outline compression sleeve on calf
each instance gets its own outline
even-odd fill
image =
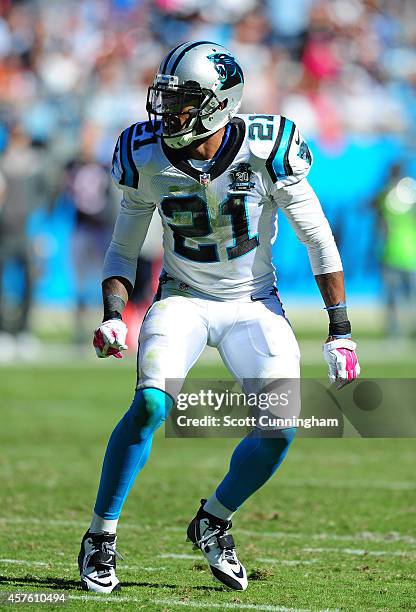
[[[314,275],[324,274],[332,272],[342,271],[342,265],[339,253],[330,227],[315,192],[305,178],[299,182],[279,189],[274,196],[276,202],[288,220],[300,241],[306,246],[312,270]]]

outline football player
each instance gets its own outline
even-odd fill
[[[331,381],[341,386],[358,376],[359,368],[346,307],[342,266],[333,235],[316,196],[306,178],[312,162],[311,154],[295,123],[283,116],[262,114],[238,115],[244,84],[243,71],[233,54],[222,46],[205,41],[181,43],[163,59],[148,93],[147,108],[150,121],[133,124],[122,132],[115,147],[112,170],[113,179],[122,192],[121,207],[105,259],[103,277],[104,320],[94,333],[94,344],[98,357],[122,357],[127,331],[122,315],[135,279],[137,258],[156,208],[163,222],[164,265],[157,295],[142,324],[139,339],[137,386],[132,404],[114,430],[108,444],[91,524],[83,538],[78,561],[83,589],[105,594],[121,588],[116,573],[116,528],[123,504],[136,478],[149,457],[154,432],[163,423],[188,372],[207,345],[217,348],[226,366],[239,382],[255,378],[261,386],[263,380],[299,378],[299,348],[277,293],[271,249],[277,233],[277,211],[281,210],[308,251],[311,267],[329,314],[329,335],[323,347]],[[228,472],[216,490],[207,495],[188,527],[187,537],[203,554],[215,579],[235,590],[247,589],[247,573],[237,557],[233,537],[229,533],[233,513],[273,475],[285,456],[296,432],[293,428],[281,429],[276,436],[264,436],[255,428],[234,449]],[[166,389],[166,379],[179,381],[176,389]]]

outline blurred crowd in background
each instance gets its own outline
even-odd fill
[[[393,151],[375,180],[369,178],[365,201],[381,244],[366,247],[373,263],[362,273],[377,274],[384,280],[390,334],[398,331],[397,303],[408,300],[414,308],[416,301],[416,190],[412,165],[416,129],[416,4],[413,0],[85,0],[0,0],[0,328],[12,333],[25,332],[33,296],[39,302],[75,303],[78,317],[90,303],[98,303],[101,261],[110,237],[119,197],[111,187],[108,171],[115,141],[121,130],[133,122],[146,119],[145,104],[147,91],[162,56],[173,46],[190,39],[213,40],[233,50],[245,70],[246,84],[242,112],[281,113],[296,121],[317,152],[332,159],[342,152],[350,136],[359,137],[361,144],[378,142]],[[160,237],[157,227],[143,254],[136,302],[145,304],[151,296],[160,261]],[[348,167],[350,183],[366,170]],[[341,184],[340,176],[334,176],[331,184]],[[366,232],[358,225],[355,232]]]

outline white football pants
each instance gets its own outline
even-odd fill
[[[162,286],[161,299],[152,305],[143,322],[139,337],[138,368],[138,388],[155,387],[166,391],[176,397],[188,372],[198,359],[206,345],[217,348],[225,365],[241,386],[246,379],[255,379],[260,382],[281,378],[300,378],[300,354],[298,344],[291,327],[284,315],[279,298],[271,288],[252,296],[252,301],[218,301],[197,297],[188,292],[180,292],[169,287],[170,282]],[[166,379],[178,380],[177,389],[166,388]]]

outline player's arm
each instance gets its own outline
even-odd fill
[[[325,274],[320,274],[314,275],[325,304],[328,307],[337,302],[345,301],[345,288],[343,271],[338,271]]]
[[[324,356],[329,368],[329,377],[332,382],[337,382],[339,388],[357,377],[360,370],[355,350],[357,345],[351,340],[351,327],[348,317],[345,299],[344,279],[341,260],[331,229],[316,195],[305,177],[298,183],[284,186],[280,189],[279,206],[293,228],[301,242],[306,246],[312,270],[324,301],[329,318],[329,333],[323,348]]]
[[[351,338],[351,325],[348,319],[346,306],[345,293],[344,275],[342,271],[337,271],[324,274],[315,275],[315,279],[319,288],[329,315],[329,328],[327,342],[340,338]]]
[[[285,215],[300,241],[306,246],[312,270],[321,293],[329,316],[329,333],[323,348],[325,359],[328,363],[330,380],[341,386],[359,375],[359,366],[355,351],[356,345],[351,339],[351,328],[348,318],[345,300],[344,280],[341,259],[331,229],[316,195],[306,178],[313,160],[310,150],[294,124],[286,118],[281,118],[277,139],[266,162],[268,177],[271,183],[269,191],[279,207]]]
[[[351,337],[351,325],[348,316],[345,296],[344,273],[340,271],[314,276],[324,300],[329,317],[329,332],[323,348],[324,357],[328,365],[329,379],[340,388],[355,379],[360,374],[360,367],[356,353],[356,344]]]
[[[127,328],[122,319],[122,314],[134,285],[138,257],[145,239],[155,208],[153,204],[146,203],[124,190],[123,198],[111,241],[105,256],[103,272],[102,290],[103,302],[103,323],[95,330],[93,343],[98,357],[114,356],[119,359],[122,355],[121,351],[127,348],[126,344]]]
[[[145,200],[147,194],[144,189],[138,182],[126,184],[126,164],[131,163],[131,155],[123,160],[120,154],[120,141],[123,137],[124,132],[118,141],[113,158],[112,177],[117,187],[122,188],[123,195],[112,238],[106,253],[104,262],[102,287],[103,305],[103,319],[101,325],[95,330],[93,343],[98,357],[102,358],[114,355],[117,359],[122,357],[121,351],[127,348],[126,344],[127,328],[122,319],[122,314],[134,285],[136,274],[137,260],[145,239],[155,208],[154,203]],[[132,169],[128,176],[133,177]]]

